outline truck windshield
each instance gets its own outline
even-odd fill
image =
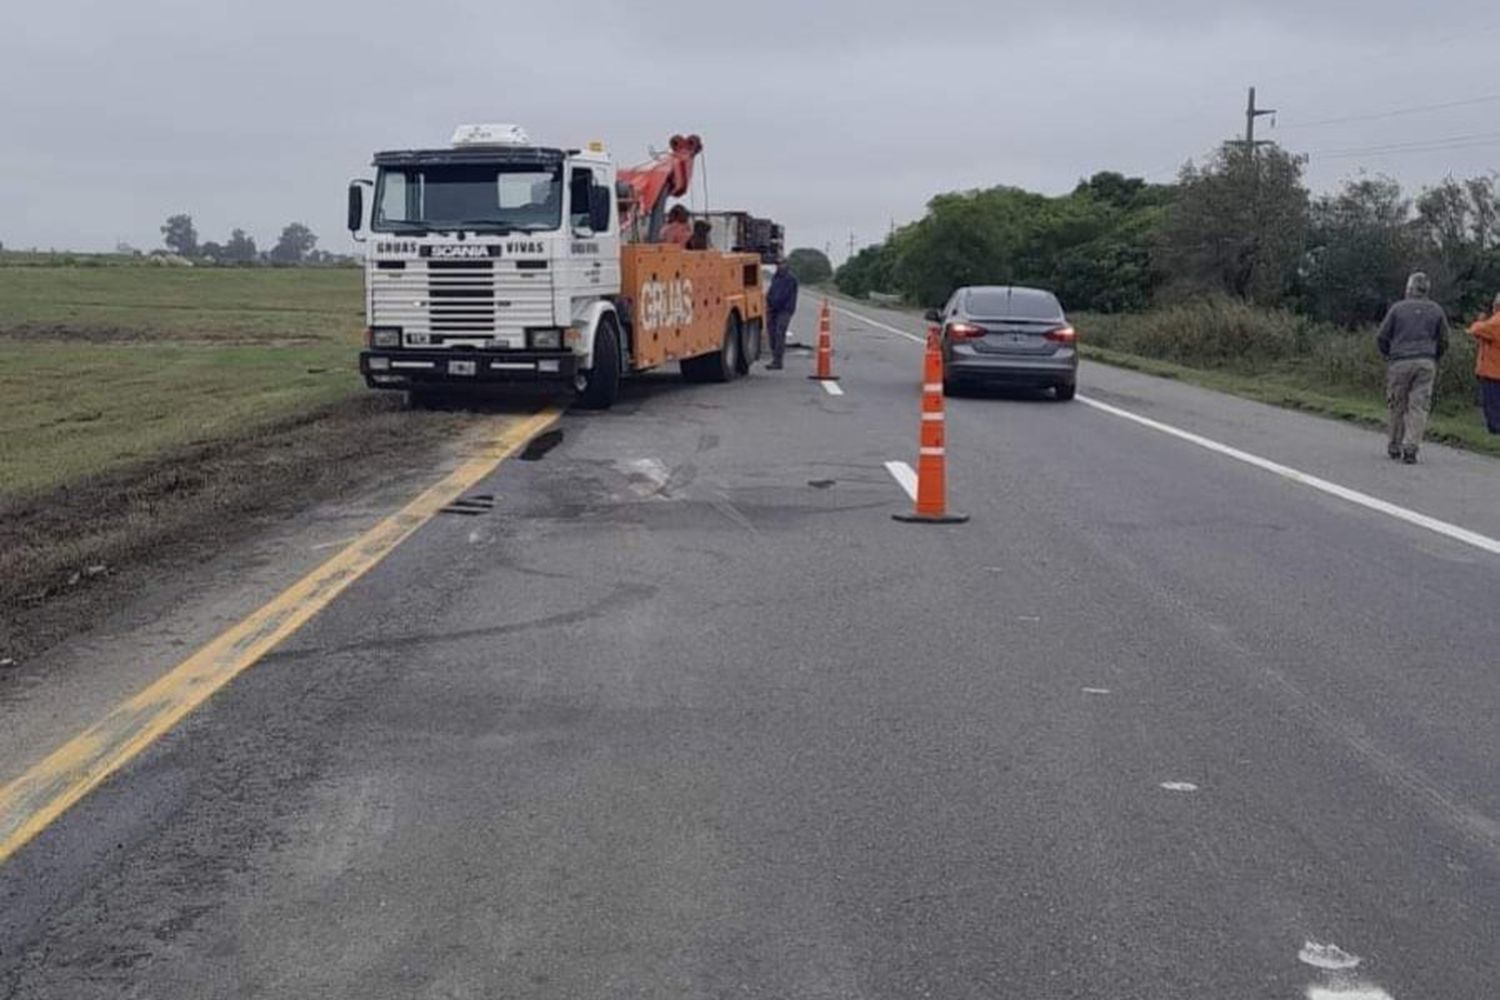
[[[381,231],[400,232],[451,229],[522,231],[552,230],[560,227],[562,197],[560,168],[496,164],[446,164],[425,166],[382,168],[378,174],[372,228]]]

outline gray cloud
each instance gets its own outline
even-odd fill
[[[633,161],[677,130],[703,134],[710,201],[778,216],[796,243],[843,249],[852,230],[862,244],[920,213],[927,198],[940,191],[1005,182],[1058,193],[1097,169],[1117,169],[1162,178],[1240,128],[1245,85],[1255,82],[1280,121],[1264,133],[1302,151],[1345,150],[1496,130],[1500,101],[1370,121],[1310,126],[1311,122],[1500,94],[1491,53],[1500,34],[1500,13],[1478,3],[1434,2],[1415,20],[1407,4],[1262,2],[1250,8],[1187,2],[1013,4],[912,2],[766,3],[442,2],[83,2],[63,0],[14,12],[0,41],[0,239],[9,244],[105,249],[119,239],[154,246],[165,214],[190,210],[206,239],[243,225],[264,245],[291,219],[307,221],[331,248],[343,248],[342,189],[378,148],[442,143],[460,121],[519,121],[541,140],[575,144],[602,137],[622,161]],[[1323,188],[1364,167],[1415,185],[1489,170],[1500,161],[1499,143],[1421,152],[1397,151],[1312,160],[1309,181]]]

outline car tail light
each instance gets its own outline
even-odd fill
[[[1071,344],[1076,343],[1077,337],[1076,330],[1071,326],[1063,326],[1046,334],[1045,339],[1053,342],[1065,344]]]
[[[949,324],[946,329],[948,336],[957,340],[974,339],[985,336],[985,330],[981,327],[972,324],[960,322]]]

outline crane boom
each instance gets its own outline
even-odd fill
[[[673,135],[667,150],[645,164],[618,170],[618,177],[622,186],[628,186],[630,196],[622,203],[621,218],[622,229],[633,232],[643,220],[647,224],[646,241],[654,241],[660,229],[667,198],[686,196],[691,183],[695,159],[702,150],[702,141],[698,135]]]

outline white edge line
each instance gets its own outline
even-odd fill
[[[926,345],[926,337],[920,337],[855,312],[833,305],[832,309],[847,316],[889,332],[893,333],[920,344]]]
[[[835,382],[828,380],[824,380],[819,383],[830,396],[844,396],[844,390]]]
[[[889,461],[885,463],[885,467],[892,476],[913,501],[916,501],[917,489],[917,477],[914,470],[907,463],[899,461]]]
[[[1337,484],[1181,429],[1084,396],[1077,396],[1078,401],[1096,409],[1141,425],[1336,497],[1348,502],[1386,515],[1500,556],[1500,540],[1492,538]]]
[[[1122,409],[1085,396],[1079,395],[1078,401],[1094,408],[1180,439],[1351,503],[1425,529],[1493,554],[1500,555],[1500,540],[1493,538],[1409,509],[1181,429]],[[832,306],[838,312],[925,345],[925,339],[838,306]]]

